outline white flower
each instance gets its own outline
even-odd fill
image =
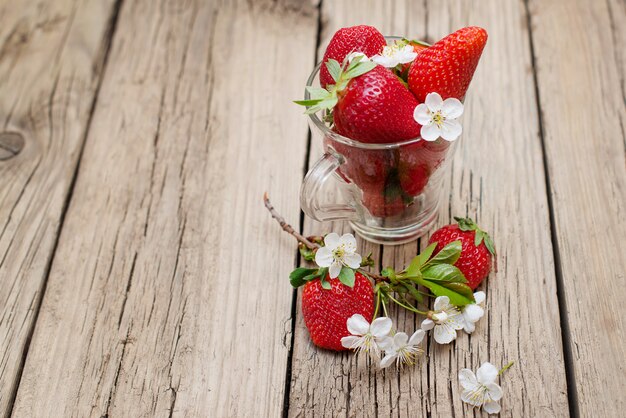
[[[407,334],[403,332],[399,332],[394,335],[394,337],[388,337],[381,342],[380,345],[385,351],[385,357],[381,360],[380,367],[385,368],[392,364],[395,360],[397,366],[404,364],[414,365],[418,356],[424,352],[419,346],[426,333],[422,330],[418,330],[409,338]]]
[[[373,320],[371,324],[360,314],[353,314],[347,321],[347,325],[348,331],[353,335],[344,337],[340,340],[343,347],[359,351],[363,350],[372,354],[379,355],[380,350],[379,345],[390,334],[392,327],[392,319],[385,317],[380,317]]]
[[[484,313],[484,308],[482,305],[486,298],[485,293],[481,291],[474,293],[475,303],[466,305],[462,310],[462,314],[465,322],[464,331],[470,334],[475,330],[475,324],[479,319],[483,317]]]
[[[361,62],[370,61],[370,59],[364,53],[356,51],[354,51],[347,55],[346,59],[348,63],[350,63],[357,57],[361,57],[360,63]]]
[[[500,406],[497,401],[502,398],[503,393],[501,388],[495,381],[499,373],[497,368],[489,362],[484,362],[477,371],[476,376],[470,369],[463,369],[459,371],[459,381],[464,390],[461,395],[462,401],[476,407],[482,406],[484,411],[490,414],[497,414],[500,410]]]
[[[456,119],[460,117],[463,113],[464,108],[462,103],[457,98],[449,98],[444,101],[438,93],[433,92],[427,95],[424,103],[418,105],[414,111],[414,119],[422,126],[420,132],[423,139],[427,141],[434,141],[440,137],[448,141],[454,141],[462,134],[462,126]]]
[[[456,306],[450,304],[450,299],[446,296],[440,296],[435,299],[434,306],[434,312],[431,317],[424,320],[421,325],[422,330],[426,331],[434,328],[434,337],[436,342],[440,344],[447,344],[456,339],[456,331],[464,328],[465,322],[463,316]]]
[[[324,240],[325,245],[317,250],[315,257],[315,262],[321,267],[329,267],[329,272],[330,278],[337,278],[343,266],[346,266],[355,269],[359,268],[362,259],[360,255],[356,253],[356,238],[351,234],[345,234],[340,237],[335,233],[329,233]]]
[[[391,68],[395,67],[400,64],[411,63],[418,55],[414,50],[413,46],[395,42],[394,44],[385,46],[381,54],[375,55],[371,57],[372,61],[384,67]]]

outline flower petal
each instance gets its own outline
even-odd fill
[[[475,389],[478,384],[475,374],[469,369],[466,368],[459,371],[458,378],[459,376],[459,382],[464,389],[471,390]]]
[[[498,384],[494,383],[490,383],[485,385],[492,400],[497,401],[501,399],[503,395],[503,393],[502,389]]]
[[[443,139],[449,141],[453,141],[457,139],[461,135],[462,131],[462,127],[459,121],[451,119],[446,119],[443,123],[441,130],[441,135]]]
[[[391,337],[386,337],[381,340],[377,342],[378,347],[388,353],[392,352],[396,352],[395,351],[394,339]]]
[[[484,362],[476,372],[478,382],[484,385],[486,385],[490,383],[494,383],[497,377],[498,373],[498,369],[492,364],[488,362]]]
[[[334,258],[331,250],[327,247],[322,247],[317,250],[315,257],[315,261],[318,266],[323,267],[329,267],[333,262]]]
[[[431,321],[433,320],[426,318],[428,319],[424,319],[421,324],[421,329],[425,331],[427,331],[433,329],[435,325],[434,321]]]
[[[359,254],[353,253],[355,254],[345,254],[343,258],[343,262],[349,267],[353,269],[356,269],[360,267],[362,258]]]
[[[493,401],[495,402],[486,402],[483,406],[483,410],[488,414],[496,414],[500,412],[501,408],[499,404],[500,403]]]
[[[409,338],[408,345],[414,346],[420,344],[425,335],[425,333],[422,329],[418,330]]]
[[[463,329],[466,323],[465,319],[461,313],[457,311],[457,313],[455,314],[449,314],[447,321],[446,319],[446,324],[447,324],[454,329],[457,330]]]
[[[327,234],[324,239],[325,247],[329,248],[331,251],[335,249],[340,243],[340,238],[338,234],[333,232],[332,232],[328,234]]]
[[[432,123],[433,124],[423,124],[420,130],[420,136],[426,141],[434,141],[441,136],[441,131],[436,124]]]
[[[443,103],[441,109],[442,115],[448,119],[455,119],[460,117],[463,113],[464,107],[461,101],[455,98],[447,98]]]
[[[434,113],[442,109],[443,104],[443,100],[440,94],[435,92],[430,92],[432,93],[428,93],[425,99],[425,103],[429,110]]]
[[[482,304],[486,299],[486,295],[485,292],[481,291],[477,292],[475,292],[474,295],[475,303],[478,305]]]
[[[456,339],[457,334],[455,329],[451,327],[447,323],[440,325],[436,325],[434,329],[434,337],[436,342],[440,344],[447,344],[451,342]]]
[[[482,405],[484,401],[484,398],[479,396],[475,396],[475,394],[474,390],[464,390],[461,395],[461,400],[466,403],[473,406],[477,406],[477,407]]]
[[[374,320],[371,325],[370,330],[371,334],[375,337],[381,339],[389,335],[391,331],[392,327],[392,319],[385,317],[379,317]]]
[[[337,278],[342,268],[342,264],[339,262],[336,261],[332,263],[329,268],[329,274],[330,278]]]
[[[408,342],[409,338],[407,334],[403,332],[399,332],[394,335],[394,344],[396,348],[398,348],[406,346]]]
[[[352,335],[350,336],[346,336],[341,338],[341,343],[343,347],[348,348],[352,348],[356,347],[357,343],[360,341],[361,337],[360,337]]]
[[[448,318],[448,314],[446,312],[442,311],[442,312],[433,313],[432,318],[436,323],[442,323],[446,322]]]
[[[409,45],[406,45],[396,53],[396,57],[400,65],[401,64],[405,64],[411,62],[416,58],[418,54],[414,50],[413,46]]]
[[[385,368],[391,365],[395,361],[397,357],[397,353],[393,351],[393,353],[388,354],[381,360],[380,364],[380,368]]]
[[[413,116],[416,122],[421,125],[426,125],[432,123],[432,117],[426,105],[422,103],[416,106],[413,113]]]
[[[469,321],[473,323],[477,322],[484,314],[484,309],[476,304],[471,304],[466,306],[463,310],[463,315],[466,321]]]
[[[474,323],[466,320],[465,325],[463,329],[466,333],[470,334],[474,332],[475,331],[475,327]]]
[[[450,302],[449,297],[445,296],[440,296],[435,299],[434,306],[433,306],[435,311],[441,311],[445,310],[450,307]]]
[[[346,250],[349,251],[356,251],[357,246],[357,242],[355,237],[351,234],[349,233],[345,233],[339,240],[339,245],[343,244],[344,245]]]
[[[347,319],[347,327],[348,331],[352,334],[361,336],[366,334],[369,332],[370,326],[369,322],[360,314],[355,314]]]
[[[371,61],[372,61],[377,64],[387,68],[392,68],[398,65],[398,60],[394,57],[389,57],[382,55],[376,55],[371,57]]]

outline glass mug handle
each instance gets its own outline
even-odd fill
[[[332,203],[334,204],[321,203],[319,199],[325,184],[330,180],[333,173],[342,165],[343,161],[341,157],[327,152],[320,158],[308,172],[303,181],[300,192],[300,201],[302,209],[306,215],[318,221],[345,220],[354,220],[358,219],[357,212],[354,207],[344,203]]]

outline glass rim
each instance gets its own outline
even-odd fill
[[[412,139],[389,143],[366,143],[354,140],[339,134],[331,130],[325,123],[321,121],[317,114],[313,113],[308,115],[312,123],[326,136],[338,142],[354,147],[368,149],[392,149],[416,143],[423,140],[420,136]],[[312,86],[321,67],[322,62],[318,62],[308,78],[306,85],[308,87]],[[401,36],[385,36],[386,41],[391,41],[403,39]],[[309,100],[310,96],[309,92],[305,88],[305,100]]]

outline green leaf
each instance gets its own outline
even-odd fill
[[[427,247],[418,256],[414,257],[406,271],[407,276],[415,276],[420,273],[420,269],[423,265],[427,263],[435,249],[437,245],[437,242],[431,244]]]
[[[445,282],[462,283],[466,283],[467,281],[462,272],[456,267],[452,265],[448,264],[433,264],[435,265],[430,265],[423,270],[422,271],[422,276],[424,280],[430,281]]]
[[[333,59],[329,59],[326,63],[326,66],[331,76],[336,83],[339,79],[341,75],[342,71],[341,66],[338,61],[337,61]]]
[[[453,264],[457,261],[461,254],[462,248],[462,244],[460,240],[457,240],[452,242],[447,245],[440,251],[430,260],[429,264]]]
[[[304,268],[300,267],[291,272],[289,276],[290,282],[293,287],[296,288],[305,284],[307,280],[306,278],[313,275],[318,272],[318,269]]]
[[[490,253],[491,253],[494,257],[496,253],[495,246],[490,236],[486,234],[485,235],[484,239],[485,245]]]
[[[311,99],[309,100],[298,100],[294,101],[294,103],[299,105],[306,106],[312,106],[317,104],[321,102],[323,100],[321,99]]]
[[[370,71],[376,67],[376,63],[369,61],[365,61],[363,62],[359,62],[352,68],[345,72],[343,76],[344,79],[351,79],[357,77]]]
[[[465,284],[461,283],[453,283],[441,282],[437,283],[428,281],[425,281],[424,286],[428,288],[435,296],[445,296],[449,297],[451,303],[461,307],[475,302],[471,288]]]
[[[326,97],[330,94],[330,92],[323,88],[310,86],[307,86],[306,89],[312,99],[322,99]]]
[[[396,275],[396,273],[394,269],[390,267],[387,267],[381,270],[381,274],[383,277],[387,277],[391,279],[395,279]]]
[[[458,224],[460,229],[463,231],[469,231],[476,230],[477,226],[472,219],[468,218],[454,217]]]
[[[309,248],[305,245],[301,243],[298,246],[300,254],[305,260],[310,261],[314,261],[315,257],[315,253],[316,251]]]
[[[320,277],[320,282],[323,289],[327,290],[331,290],[332,286],[331,286],[330,282],[327,281],[325,276],[321,278]]]
[[[423,296],[422,295],[414,286],[407,284],[405,285],[411,295],[416,301],[420,302],[423,300]]]
[[[354,287],[355,279],[355,272],[353,269],[344,266],[341,270],[338,277],[340,281],[340,282],[349,287]]]

